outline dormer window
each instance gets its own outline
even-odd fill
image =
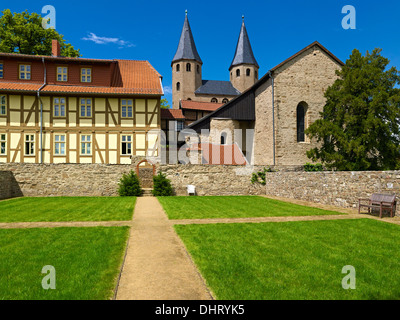
[[[4,66],[3,62],[0,62],[0,78],[3,78],[3,73],[4,71],[3,66]]]
[[[31,65],[27,65],[21,64],[19,66],[19,79],[22,80],[30,80],[31,78]]]
[[[81,68],[81,82],[88,82],[86,83],[92,82],[92,68]]]
[[[58,67],[57,68],[57,81],[61,81],[66,82],[68,79],[68,67],[60,66]]]

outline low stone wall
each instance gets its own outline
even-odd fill
[[[27,196],[117,196],[118,183],[123,174],[135,169],[135,165],[112,165],[90,164],[28,164],[17,163],[13,164],[0,164],[0,170],[8,172],[13,178],[20,191],[20,195]]]
[[[3,198],[19,196],[117,196],[118,183],[123,174],[132,170],[136,171],[136,165],[69,164],[37,164],[12,163],[0,165],[1,194],[4,194]],[[256,167],[244,173],[244,167],[237,166],[179,165],[163,165],[157,167],[157,171],[163,171],[171,181],[177,195],[187,195],[187,185],[191,184],[196,186],[197,195],[232,195],[265,194],[265,188],[260,185],[250,183],[251,173],[262,169],[264,167]]]
[[[267,174],[266,194],[270,195],[302,200],[343,207],[352,208],[358,208],[358,198],[369,198],[372,193],[383,193],[400,195],[400,171],[368,171],[366,172],[276,172]],[[400,204],[397,208],[397,214],[400,214]]]
[[[258,184],[251,184],[251,173],[261,170],[262,166],[252,168],[248,172],[243,166],[219,165],[195,165],[189,164],[187,165],[162,165],[157,169],[165,173],[168,179],[170,179],[176,195],[187,195],[187,185],[194,185],[196,188],[196,194],[200,196],[209,195],[258,195],[265,194],[265,188]]]

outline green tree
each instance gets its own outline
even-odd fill
[[[163,109],[169,109],[170,107],[168,100],[164,98],[165,99],[161,99],[160,104],[160,108]]]
[[[120,196],[139,196],[142,194],[142,190],[140,186],[140,182],[138,177],[135,172],[131,170],[128,174],[123,174],[122,178],[120,179],[118,192]]]
[[[381,55],[381,49],[376,49],[364,56],[356,48],[341,70],[337,71],[338,78],[330,88],[325,92],[326,102],[320,119],[316,121],[305,131],[310,138],[315,138],[322,145],[308,151],[307,156],[315,162],[320,159],[327,168],[342,170],[389,170],[398,168],[400,151],[399,142],[400,91],[396,86],[400,80],[399,73],[395,67],[387,68],[389,60]]]
[[[13,13],[8,9],[2,10],[2,15],[0,18],[0,52],[7,53],[17,53],[35,55],[52,55],[52,40],[55,39],[59,41],[61,49],[61,55],[68,57],[79,57],[80,55],[79,50],[75,50],[72,45],[68,43],[64,40],[63,36],[53,29],[44,29],[42,26],[42,17],[36,13],[29,13],[27,10],[21,13]]]

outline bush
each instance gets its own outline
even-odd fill
[[[323,167],[322,164],[318,163],[316,164],[306,163],[304,166],[304,170],[308,172],[310,172],[323,171]]]
[[[135,172],[131,170],[128,174],[124,174],[119,183],[119,187],[118,192],[120,196],[140,196],[142,193],[142,188],[141,190],[139,179]]]
[[[171,181],[169,179],[168,180],[164,174],[160,172],[158,175],[153,177],[153,190],[152,192],[154,196],[172,196],[173,194],[173,189],[171,185]]]
[[[256,172],[258,173],[253,173],[252,175],[251,182],[252,184],[256,183],[260,183],[262,185],[266,185],[266,173],[269,172],[275,172],[269,167],[267,168],[263,167],[265,168],[261,171]]]

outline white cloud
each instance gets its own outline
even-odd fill
[[[128,41],[123,40],[119,38],[101,37],[91,32],[90,32],[87,37],[83,37],[82,40],[91,41],[97,44],[115,44],[119,45],[120,48],[127,47],[132,47],[136,46]]]
[[[164,93],[167,94],[172,94],[172,86],[164,86],[163,89],[164,89]]]

